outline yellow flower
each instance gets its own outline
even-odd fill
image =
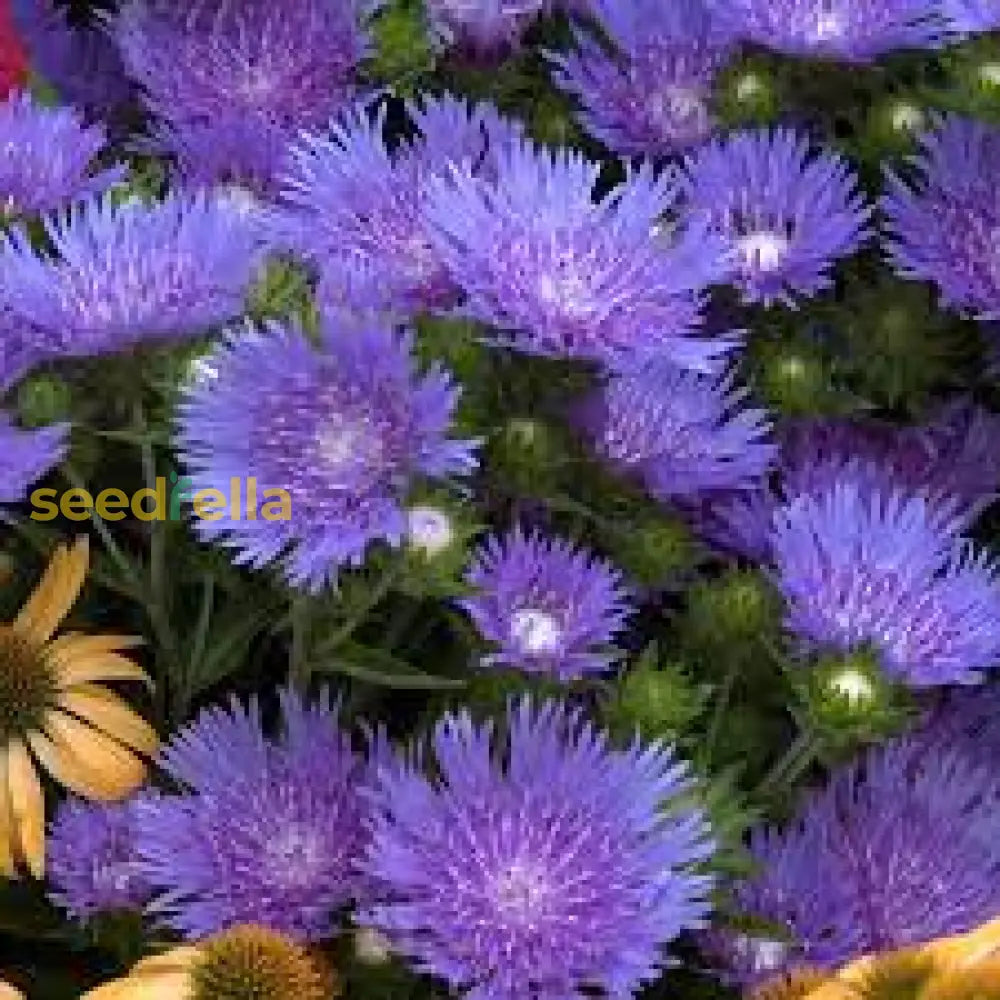
[[[157,733],[118,696],[96,682],[112,680],[150,681],[144,671],[119,651],[141,643],[138,638],[68,633],[52,638],[77,598],[87,573],[89,553],[85,536],[70,547],[58,546],[37,587],[12,622],[0,624],[0,872],[11,878],[22,861],[39,879],[45,873],[44,802],[39,767],[76,794],[104,801],[122,799],[143,783],[146,768],[140,754],[151,755],[158,746]]]
[[[126,977],[105,984],[87,993],[82,1000],[327,1000],[338,995],[337,980],[331,968],[305,948],[283,935],[262,927],[247,925],[229,930],[195,945],[181,946],[139,962]]]
[[[0,981],[0,1000],[25,1000],[23,993],[19,990],[6,982]]]

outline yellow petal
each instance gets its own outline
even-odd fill
[[[60,707],[71,712],[96,726],[100,730],[139,752],[151,756],[159,747],[159,739],[156,731],[123,700],[113,693],[97,686],[85,684],[73,688],[60,694],[57,702]]]
[[[1000,954],[1000,919],[995,919],[966,934],[940,939],[929,944],[926,948],[944,968],[953,968],[976,963]]]
[[[186,971],[201,956],[201,949],[196,946],[185,945],[176,947],[160,954],[150,956],[139,961],[130,971],[130,976],[158,975],[164,973]]]
[[[142,645],[142,639],[137,637],[72,634],[60,637],[47,646],[47,653],[57,673],[58,682],[61,687],[68,687],[79,683],[100,680],[132,680],[139,681],[152,688],[152,681],[137,663],[118,654],[117,650]]]
[[[8,756],[5,748],[0,753],[0,871],[7,879],[16,876],[16,868],[13,852],[13,844],[15,832],[15,826],[12,813],[8,788]]]
[[[169,972],[155,976],[129,976],[103,985],[85,994],[80,1000],[190,1000],[192,993],[190,978],[186,972]]]
[[[7,983],[0,981],[0,1000],[24,1000],[24,994],[19,990]]]
[[[86,576],[89,560],[89,544],[86,536],[80,536],[70,549],[61,544],[55,551],[39,583],[15,619],[14,627],[30,639],[40,643],[47,642],[77,599]]]
[[[28,734],[28,742],[36,757],[55,779],[80,796],[105,801],[115,801],[126,797],[141,784],[145,775],[145,768],[140,759],[115,741],[90,727],[58,712],[51,712],[45,722],[48,735],[35,731]]]
[[[7,781],[13,818],[17,831],[21,854],[32,874],[39,879],[44,877],[45,845],[44,798],[36,769],[22,740],[13,738],[7,749]]]

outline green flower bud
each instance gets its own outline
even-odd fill
[[[67,384],[56,375],[45,374],[26,378],[17,388],[17,408],[22,424],[26,427],[38,427],[64,420],[69,416],[71,403],[71,391]]]
[[[613,730],[624,738],[630,738],[638,730],[646,740],[665,738],[675,743],[691,730],[693,723],[703,714],[709,695],[708,688],[695,684],[684,665],[672,662],[658,664],[655,644],[648,647],[638,663],[620,679],[613,699],[605,709],[606,720]]]

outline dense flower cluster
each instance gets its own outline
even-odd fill
[[[0,879],[0,927],[46,940],[5,947],[0,996],[62,997],[65,977],[46,966],[68,942],[82,963],[136,960],[131,972],[105,984],[93,968],[68,977],[92,1000],[270,1000],[447,995],[470,1000],[625,1000],[642,995],[729,998],[733,983],[755,1000],[983,1000],[1000,994],[1000,577],[997,560],[1000,284],[1000,35],[1000,0],[150,0],[0,0],[0,583]],[[57,914],[84,931],[48,933]]]

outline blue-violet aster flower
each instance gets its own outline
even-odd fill
[[[545,0],[427,0],[426,9],[432,34],[438,48],[455,48],[464,58],[494,60],[507,54],[516,46],[525,30],[544,10]]]
[[[313,590],[334,579],[340,566],[362,562],[369,543],[379,540],[401,546],[406,534],[405,502],[410,484],[421,477],[442,478],[467,472],[475,467],[475,442],[448,438],[458,391],[447,374],[435,365],[424,373],[417,371],[411,336],[372,326],[340,325],[325,316],[317,348],[299,328],[269,327],[235,333],[208,361],[212,376],[193,385],[180,405],[179,447],[191,481],[191,493],[217,488],[228,496],[231,477],[256,481],[258,499],[245,501],[253,519],[227,511],[212,519],[197,517],[196,526],[204,538],[223,541],[238,553],[235,561],[259,567],[281,558],[290,581]]]
[[[17,336],[5,339],[0,370],[2,377],[44,359],[86,356],[124,349],[142,342],[197,336],[242,314],[245,295],[261,264],[260,227],[226,199],[198,194],[170,194],[163,202],[145,205],[134,200],[118,205],[108,196],[81,204],[67,213],[44,220],[54,254],[36,252],[27,234],[17,229],[0,243],[0,265],[5,277],[0,294],[0,308],[10,312]]]
[[[760,872],[735,890],[739,910],[775,925],[775,939],[756,949],[738,948],[736,972],[749,980],[805,964],[833,968],[866,954],[888,951],[968,930],[994,916],[1000,907],[1000,818],[993,770],[947,750],[914,758],[913,747],[905,740],[869,753],[863,761],[836,772],[828,787],[813,796],[787,829],[758,829],[750,841]]]
[[[620,573],[612,565],[562,539],[552,539],[517,529],[503,537],[490,537],[479,550],[465,579],[477,592],[461,602],[483,636],[498,649],[484,658],[484,665],[509,667],[566,680],[608,670],[614,656],[608,645],[623,629],[633,611]]]
[[[765,412],[745,405],[747,390],[734,387],[731,375],[720,378],[678,369],[661,361],[614,377],[585,405],[582,422],[597,454],[621,471],[639,478],[651,495],[661,500],[700,495],[705,491],[749,488],[762,479],[776,455],[776,446],[767,441],[770,425]]]
[[[647,165],[629,174],[625,182],[596,202],[592,196],[601,168],[575,152],[544,150],[524,141],[500,152],[497,180],[476,175],[470,168],[455,169],[449,178],[433,178],[427,212],[437,237],[436,243],[454,278],[468,295],[467,310],[474,319],[495,326],[494,336],[524,353],[594,361],[615,366],[628,365],[648,356],[665,355],[684,367],[712,367],[735,346],[734,339],[694,337],[700,318],[700,291],[722,275],[722,245],[695,224],[676,237],[669,235],[663,217],[676,205],[677,185],[671,171],[656,177]]]
[[[182,792],[138,801],[135,810],[135,840],[141,872],[157,893],[146,909],[152,915],[191,941],[245,923],[255,923],[306,941],[329,936],[336,911],[358,897],[366,881],[357,868],[367,840],[365,821],[367,809],[360,792],[370,773],[366,760],[352,749],[350,733],[338,726],[337,711],[325,693],[313,706],[304,705],[295,693],[281,692],[283,732],[279,739],[266,739],[256,702],[244,709],[234,697],[229,710],[208,709],[173,739],[162,753],[162,766]]]
[[[576,29],[577,49],[569,54],[549,53],[558,86],[581,102],[584,128],[614,151],[626,155],[668,155],[700,143],[710,135],[715,124],[710,108],[714,79],[728,58],[730,47],[696,0],[680,0],[666,4],[656,0],[641,0],[625,4],[612,0],[592,0],[593,14],[616,49],[612,52],[581,29]]]
[[[71,798],[61,804],[50,826],[47,845],[47,876],[50,883],[49,897],[77,920],[85,921],[97,915],[120,910],[141,910],[151,897],[152,891],[141,872],[135,844],[135,811],[138,798],[112,803],[92,802]]]
[[[104,149],[107,134],[100,125],[86,126],[78,113],[70,107],[50,108],[39,106],[28,93],[16,93],[0,104],[0,215],[31,215],[61,208],[67,204],[105,191],[125,177],[125,168],[95,169],[95,161]]]
[[[993,31],[1000,28],[1000,2],[996,0],[940,0],[942,9],[950,27],[956,32],[962,35]]]
[[[794,304],[796,297],[810,296],[831,285],[829,270],[834,262],[855,252],[867,240],[870,211],[857,189],[857,179],[846,161],[834,152],[813,150],[807,138],[787,129],[740,132],[712,142],[686,159],[683,195],[688,213],[706,222],[725,239],[733,268],[732,279],[747,302]]]
[[[25,499],[30,485],[62,461],[68,447],[68,425],[56,424],[40,428],[24,429],[14,425],[9,415],[0,411],[0,504],[17,504]]]
[[[275,5],[268,0],[214,1],[179,6],[167,0],[130,0],[111,18],[110,27],[131,76],[140,84],[147,107],[167,128],[159,133],[169,153],[175,140],[189,162],[199,148],[229,176],[220,179],[261,179],[261,153],[250,140],[256,130],[265,149],[280,150],[281,140],[290,141],[302,130],[320,127],[355,97],[355,69],[369,51],[369,39],[363,22],[378,4],[360,1],[301,0],[291,5]],[[233,159],[226,165],[211,140],[213,124],[218,124]],[[242,146],[234,139],[242,122],[247,142]],[[276,173],[281,161],[277,154],[269,169]]]
[[[747,40],[791,55],[815,58],[828,58],[857,63],[869,63],[896,49],[936,48],[947,39],[946,24],[938,9],[938,0],[710,0],[719,18],[727,18],[735,31]]]
[[[888,253],[896,272],[905,277],[935,283],[945,304],[984,320],[1000,320],[1000,254],[996,240],[1000,227],[1000,193],[995,182],[1000,165],[1000,131],[978,122],[950,116],[939,128],[924,137],[922,153],[915,161],[922,178],[912,187],[890,171],[887,178],[888,190],[882,204],[889,232]]]
[[[846,651],[872,645],[881,655],[883,667],[892,676],[914,687],[979,682],[980,672],[1000,659],[1000,584],[985,554],[976,554],[959,534],[964,522],[951,503],[930,498],[926,493],[872,487],[867,477],[847,474],[824,491],[796,495],[775,513],[771,542],[778,584],[788,604],[787,628],[808,645]]]
[[[575,713],[548,702],[537,709],[527,699],[511,707],[508,720],[509,740],[500,740],[491,724],[477,726],[467,712],[444,717],[431,738],[438,777],[427,778],[411,757],[379,771],[367,869],[382,888],[382,899],[360,915],[361,922],[387,934],[392,946],[466,996],[478,1000],[565,1000],[597,987],[609,996],[626,997],[657,975],[665,959],[661,948],[685,929],[700,926],[707,915],[710,879],[691,870],[710,855],[711,843],[703,816],[680,798],[690,791],[686,767],[663,745],[612,750],[605,735]]]

